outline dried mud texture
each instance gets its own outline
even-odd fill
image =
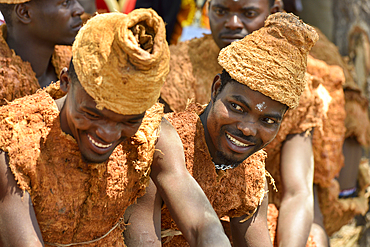
[[[35,73],[32,69],[31,64],[22,60],[21,57],[15,54],[14,50],[11,50],[6,42],[6,24],[0,26],[0,106],[12,101],[17,98],[20,98],[24,96],[34,94],[40,87]],[[69,67],[69,62],[71,58],[71,47],[62,46],[64,47],[56,46],[52,59],[52,62],[58,78],[60,74],[61,66]],[[64,93],[60,92],[55,95],[64,95]]]
[[[214,41],[211,35],[206,35],[201,38],[196,38],[183,42],[181,42],[176,45],[170,45],[170,71],[161,90],[161,97],[170,107],[173,111],[177,112],[185,110],[187,104],[189,99],[194,99],[194,102],[202,104],[206,104],[210,101],[211,95],[211,88],[214,77],[218,74],[222,72],[222,68],[218,63],[217,58],[220,50]]]
[[[208,198],[215,211],[220,218],[225,216],[234,217],[246,216],[246,219],[252,216],[262,201],[265,194],[264,186],[266,180],[264,162],[267,154],[262,150],[257,152],[251,156],[236,168],[224,171],[220,170],[216,171],[207,147],[205,140],[203,126],[200,119],[197,114],[201,107],[190,104],[186,112],[166,114],[166,117],[169,121],[176,129],[183,143],[187,169],[200,185]],[[167,229],[177,229],[175,222],[170,216],[169,212],[165,206],[162,212],[162,230]],[[189,246],[182,236],[175,236],[171,241],[163,246]]]
[[[356,137],[356,139],[361,145],[366,146],[370,146],[370,125],[368,111],[368,100],[364,97],[362,97],[361,92],[355,90],[347,89],[344,91],[345,97],[345,110],[347,115],[345,121],[346,132],[345,135],[346,138],[351,137]]]
[[[353,89],[359,89],[353,78],[351,74],[351,69],[340,54],[337,46],[333,43],[317,28],[315,28],[319,36],[319,40],[316,43],[312,48],[309,54],[316,59],[321,60],[325,62],[329,65],[336,65],[342,68],[345,78],[345,82],[344,87],[350,87]]]
[[[278,247],[277,239],[276,235],[277,231],[278,218],[279,212],[275,205],[273,204],[269,204],[268,209],[267,221],[270,235],[271,239],[272,242],[274,247]],[[306,247],[317,247],[312,235],[310,235],[307,242]]]
[[[162,106],[156,105],[148,111],[137,133],[129,140],[117,146],[107,162],[96,164],[87,164],[83,162],[79,148],[75,140],[60,129],[60,122],[58,109],[51,97],[43,91],[33,95],[18,99],[0,109],[0,148],[8,153],[9,159],[9,165],[21,189],[26,190],[30,193],[37,219],[45,242],[67,244],[90,241],[103,236],[116,225],[115,229],[103,239],[85,246],[124,246],[122,234],[125,225],[119,223],[126,208],[135,201],[138,196],[142,195],[149,180],[150,167],[157,137],[157,129],[160,123],[162,114]]]
[[[324,224],[326,231],[329,236],[340,229],[340,228],[348,223],[355,215],[360,214],[364,215],[368,209],[368,195],[362,190],[360,192],[358,197],[345,199],[338,199],[338,195],[340,190],[338,182],[334,179],[332,179],[330,187],[323,188],[318,186],[318,195],[320,206],[321,211],[324,216]]]
[[[368,211],[368,204],[369,194],[367,190],[370,184],[370,168],[369,163],[367,159],[362,159],[360,163],[359,169],[358,180],[358,196],[354,198],[342,199],[338,199],[338,196],[340,189],[339,185],[337,181],[333,179],[330,187],[324,188],[318,187],[318,193],[320,206],[322,213],[324,216],[324,224],[327,232],[329,236],[351,221],[355,215],[360,214],[365,215]]]
[[[318,29],[316,27],[316,30],[320,37],[318,41],[312,49],[310,53],[314,58],[325,61],[329,65],[336,65],[342,67],[345,78],[345,82],[343,86],[345,93],[346,112],[347,116],[345,121],[346,131],[345,137],[350,137],[355,136],[358,142],[362,145],[366,146],[370,145],[370,123],[368,113],[369,112],[364,110],[368,105],[368,100],[364,94],[355,82],[351,73],[352,68],[349,66],[340,54],[338,47],[328,40],[326,36]]]
[[[56,45],[58,46],[55,46],[54,52],[52,56],[52,63],[55,69],[55,72],[59,79],[59,77],[61,72],[64,67],[69,68],[72,56],[72,46],[60,45]]]
[[[332,179],[337,176],[344,163],[344,157],[342,151],[343,144],[346,130],[344,125],[346,116],[344,94],[342,86],[343,86],[345,80],[343,70],[338,66],[332,65],[328,65],[324,62],[310,57],[308,60],[307,72],[314,76],[319,77],[322,81],[322,86],[318,91],[324,105],[323,108],[324,113],[323,124],[323,131],[314,131],[312,141],[315,165],[314,178],[314,183],[318,184],[322,187],[329,187]]]
[[[293,14],[283,13],[276,13],[268,16],[263,27],[257,30],[240,40],[233,42],[229,45],[221,50],[218,59],[219,64],[228,72],[233,79],[242,84],[246,85],[251,89],[259,92],[269,97],[274,100],[286,105],[290,108],[294,108],[298,106],[300,96],[303,91],[306,84],[304,80],[307,61],[307,55],[309,51],[319,38],[314,28],[306,24]]]
[[[50,84],[50,85],[43,89],[41,90],[43,90],[49,94],[53,99],[58,99],[66,95],[66,93],[65,92],[61,90],[60,86],[60,82],[58,79],[58,81],[54,83],[54,82]]]
[[[266,161],[266,168],[275,180],[275,184],[279,192],[275,191],[272,185],[269,185],[269,203],[275,203],[279,208],[282,188],[280,169],[280,154],[282,146],[288,135],[297,134],[308,132],[314,128],[316,132],[322,132],[323,107],[323,103],[319,96],[317,91],[321,86],[319,79],[306,73],[306,85],[305,90],[301,96],[299,104],[297,108],[288,110],[283,119],[279,132],[275,138],[265,149],[268,155]]]
[[[153,9],[136,9],[128,14],[116,13],[111,13],[96,15],[85,24],[78,33],[72,47],[74,68],[81,84],[89,95],[96,101],[98,110],[105,108],[120,114],[140,114],[151,107],[159,99],[160,91],[169,70],[169,50],[166,40],[165,25],[161,17]]]

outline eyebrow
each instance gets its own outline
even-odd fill
[[[90,111],[96,114],[97,115],[102,116],[104,115],[100,112],[102,111],[100,111],[94,107],[84,106],[83,109],[86,110]]]
[[[103,117],[107,117],[106,116],[102,114],[102,112],[94,107],[93,107],[86,106],[82,108],[89,111],[90,111],[94,113],[99,116]],[[124,121],[134,121],[142,119],[145,115],[145,112],[137,116],[136,115],[133,117],[126,120]],[[125,116],[129,116],[131,115],[127,115]]]
[[[275,119],[279,121],[282,121],[283,117],[284,114],[274,113],[267,113],[263,115],[266,117]],[[244,98],[238,95],[232,95],[232,98],[236,99],[235,100],[240,102],[241,103],[250,110],[251,110],[251,108],[249,104],[244,100]]]
[[[254,6],[250,6],[248,7],[243,7],[241,8],[243,11],[256,10],[260,9]],[[226,6],[221,4],[215,4],[211,6],[213,7],[211,8],[215,7],[216,8],[220,8],[228,10],[230,9]]]

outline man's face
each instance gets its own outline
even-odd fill
[[[93,98],[87,94],[78,81],[74,85],[70,85],[67,96],[61,114],[61,127],[64,132],[74,137],[77,142],[83,158],[88,163],[100,163],[106,161],[116,147],[123,141],[136,133],[142,121],[144,114],[132,115],[121,115],[106,109],[100,110],[96,109],[96,104]]]
[[[263,148],[274,139],[279,129],[284,114],[287,109],[287,106],[268,97],[256,91],[251,90],[249,87],[234,81],[227,83],[221,92],[217,93],[220,83],[220,78],[214,84],[212,90],[213,100],[211,101],[206,123],[206,138],[208,147],[213,159],[216,164],[228,164],[226,165],[239,164],[255,152]]]
[[[46,44],[48,42],[52,45],[71,45],[73,42],[82,24],[81,16],[84,12],[83,7],[79,4],[77,0],[38,0],[29,2],[31,8],[30,9],[32,16],[32,26],[33,32],[38,38],[43,40]]]
[[[211,0],[209,8],[209,18],[213,39],[220,48],[224,48],[232,42],[243,38],[254,31],[259,29],[264,26],[264,21],[270,14],[278,11],[277,5],[271,8],[269,4],[269,0]]]

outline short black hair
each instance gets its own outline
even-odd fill
[[[230,81],[235,81],[225,69],[223,69],[221,75],[221,85],[219,89],[219,90],[218,94],[219,93],[223,90],[227,83],[232,82]]]
[[[68,74],[71,80],[71,84],[74,85],[72,84],[77,84],[75,83],[80,81],[79,80],[76,73],[73,63],[73,58],[71,58],[70,65],[69,64]]]
[[[12,4],[0,3],[0,11],[4,18],[5,22],[7,26],[11,26],[12,24],[11,18],[12,12],[13,12],[16,5],[17,4]]]
[[[217,97],[217,95],[219,95],[228,83],[234,81],[236,82],[229,74],[225,69],[223,69],[221,74],[220,76],[221,84],[216,94],[216,97],[213,98],[213,101],[215,101]]]

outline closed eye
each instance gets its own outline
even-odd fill
[[[84,112],[86,117],[90,119],[95,119],[93,120],[98,119],[100,118],[100,116],[90,112],[84,111],[86,112]]]
[[[141,120],[132,120],[131,122],[131,120],[127,122],[130,126],[131,125],[141,124]]]

